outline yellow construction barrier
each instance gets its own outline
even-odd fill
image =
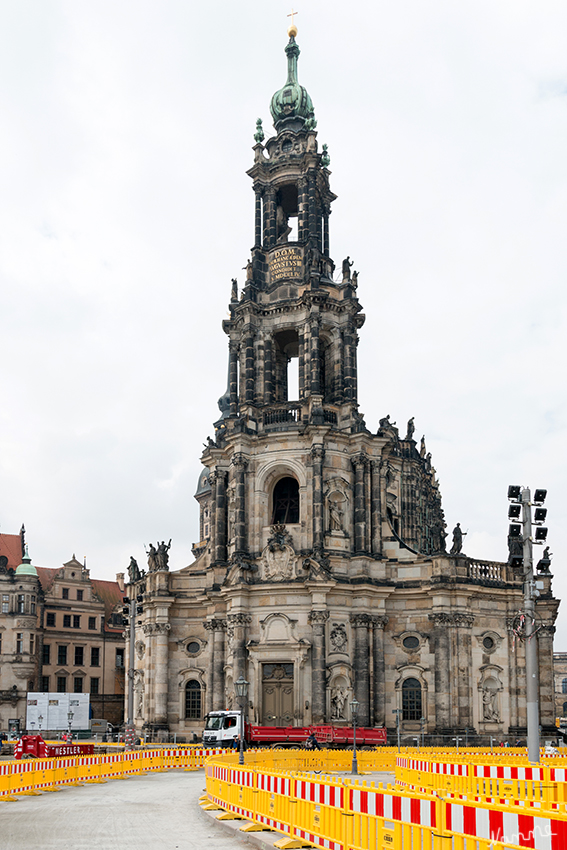
[[[263,754],[269,762],[272,757],[266,753],[247,753],[245,766],[237,766],[235,754],[211,757],[206,764],[207,808],[221,808],[225,813],[221,818],[241,818],[251,822],[241,827],[246,832],[258,827],[272,829],[285,835],[275,846],[281,848],[311,846],[339,850],[377,850],[382,848],[432,850],[511,850],[515,848],[534,848],[538,850],[564,850],[567,846],[567,815],[565,811],[525,808],[516,801],[491,802],[450,798],[431,791],[403,790],[336,777],[260,768],[260,758]]]

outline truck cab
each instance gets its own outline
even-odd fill
[[[206,715],[205,727],[203,733],[203,745],[208,746],[221,747],[231,746],[234,740],[240,733],[240,723],[241,713],[238,711],[226,711],[213,711]]]

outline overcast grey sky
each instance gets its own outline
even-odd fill
[[[0,531],[14,534],[25,521],[32,558],[37,565],[56,567],[76,552],[99,578],[111,578],[155,538],[172,538],[171,567],[191,563],[191,543],[198,540],[196,490],[200,454],[226,381],[227,342],[222,330],[233,275],[241,279],[253,235],[253,194],[248,176],[256,117],[271,131],[268,100],[284,82],[288,1],[195,2],[190,0],[16,0],[0,3],[0,272],[1,278]],[[338,195],[331,221],[331,247],[336,263],[350,253],[359,272],[359,296],[367,316],[359,349],[359,401],[369,427],[376,431],[378,417],[388,414],[403,428],[411,415],[425,437],[440,479],[449,533],[458,520],[468,532],[463,549],[476,558],[505,559],[509,483],[547,487],[556,594],[566,595],[567,519],[565,440],[567,157],[567,4],[559,0],[408,0],[341,3],[330,0],[297,0],[301,80],[314,100],[320,141],[329,144],[333,189]],[[555,648],[567,649],[567,613],[561,612]]]

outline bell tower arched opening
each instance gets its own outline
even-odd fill
[[[287,476],[278,480],[273,491],[271,524],[295,524],[299,523],[299,485],[296,479],[289,476]]]
[[[275,334],[273,338],[274,346],[274,394],[276,402],[285,402],[289,400],[299,400],[299,380],[298,376],[299,362],[299,335],[295,329],[290,329]]]

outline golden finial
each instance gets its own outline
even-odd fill
[[[292,7],[292,12],[286,16],[291,18],[291,24],[288,30],[288,35],[291,37],[295,37],[298,31],[295,25],[294,20],[294,16],[299,12],[295,12]]]

